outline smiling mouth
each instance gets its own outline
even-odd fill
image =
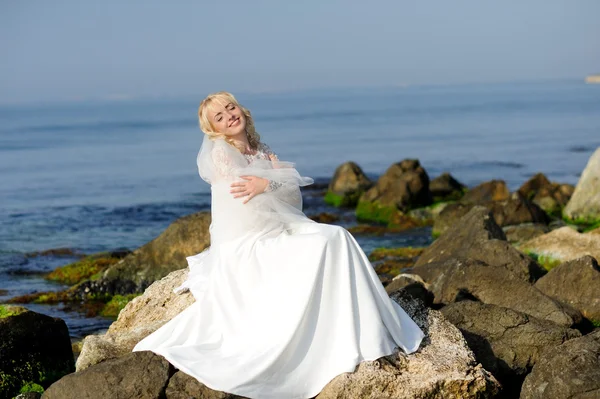
[[[240,118],[238,117],[232,121],[229,125],[229,127],[233,126],[235,124],[239,121]]]

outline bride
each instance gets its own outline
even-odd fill
[[[403,309],[388,296],[367,258],[353,237],[342,227],[313,222],[303,214],[300,187],[313,183],[312,179],[300,176],[292,164],[280,161],[267,145],[261,142],[249,111],[240,105],[231,93],[219,92],[210,95],[202,101],[198,111],[200,126],[205,135],[197,160],[200,176],[211,185],[212,200],[211,247],[202,253],[188,257],[189,273],[187,279],[175,292],[191,291],[196,301],[170,321],[135,345],[134,351],[150,350],[165,357],[171,364],[211,388],[251,398],[312,398],[332,379],[343,372],[352,372],[358,363],[392,354],[397,347],[410,354],[418,349],[424,334]]]

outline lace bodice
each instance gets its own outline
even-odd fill
[[[213,160],[219,174],[224,179],[230,180],[235,177],[232,174],[234,167],[232,160],[227,155],[223,148],[218,147],[213,150],[212,155]],[[274,161],[279,160],[277,156],[266,143],[259,143],[257,150],[252,154],[243,154],[243,155],[249,165],[257,159]],[[281,183],[270,181],[265,191],[267,192],[275,190],[281,186]]]

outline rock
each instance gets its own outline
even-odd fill
[[[562,227],[523,243],[518,248],[522,251],[532,254],[537,257],[545,257],[545,261],[550,263],[551,267],[564,262],[577,259],[585,255],[589,255],[600,261],[600,235],[588,234],[580,233],[569,227]]]
[[[150,286],[142,295],[135,298],[120,312],[118,318],[109,328],[106,334],[87,336],[84,340],[82,349],[77,361],[77,371],[81,371],[92,365],[129,353],[138,342],[155,331],[194,302],[194,298],[190,292],[179,294],[173,293],[173,289],[182,284],[187,277],[188,269],[181,269],[173,272]]]
[[[18,394],[23,385],[29,383],[35,383],[45,388],[63,376],[74,371],[74,360],[67,326],[62,319],[51,317],[16,306],[0,305],[0,397],[6,397],[10,398]]]
[[[591,230],[586,233],[587,234],[596,235],[600,235],[600,227],[598,228],[596,228]]]
[[[16,396],[15,399],[37,399],[41,398],[42,394],[37,392],[26,392],[28,393],[23,393]]]
[[[581,176],[573,194],[563,211],[563,216],[578,223],[593,224],[600,222],[600,146],[590,158]]]
[[[450,259],[461,258],[468,258],[481,261],[491,266],[502,266],[523,280],[533,282],[546,273],[535,261],[514,248],[506,241],[506,237],[503,231],[495,222],[490,212],[485,207],[477,206],[473,208],[423,252],[415,264],[415,271],[419,267],[432,262],[439,262]]]
[[[428,285],[420,276],[412,274],[403,273],[393,278],[393,280],[385,287],[388,294],[391,295],[396,291],[403,290],[409,296],[421,300],[426,307],[431,307],[435,296],[427,289]]]
[[[520,399],[549,399],[570,398],[591,399],[600,397],[600,329],[585,336],[567,341],[561,345],[552,348],[546,351],[533,368],[531,373],[527,376],[523,384]]]
[[[504,227],[503,230],[506,236],[508,241],[512,244],[517,244],[525,242],[534,238],[540,236],[549,232],[550,230],[548,226],[544,224],[532,223],[524,223],[524,224],[508,226]]]
[[[429,188],[434,199],[434,202],[441,201],[456,200],[461,198],[466,190],[466,186],[458,181],[448,173],[444,173],[433,180],[429,183]]]
[[[210,212],[199,212],[178,219],[156,238],[135,251],[116,264],[109,267],[98,280],[88,280],[75,287],[82,298],[86,298],[90,293],[110,295],[137,293],[142,292],[153,282],[167,275],[169,272],[187,267],[186,257],[199,253],[208,247],[210,243],[209,226],[211,221]]]
[[[413,273],[418,274],[429,284],[428,288],[435,296],[434,304],[446,304],[466,299],[473,299],[488,304],[501,306],[525,313],[544,320],[548,320],[563,326],[569,327],[582,321],[582,316],[578,311],[547,296],[522,278],[518,277],[503,266],[492,266],[473,259],[460,259],[453,258],[413,268]]]
[[[325,212],[321,212],[321,213],[314,215],[310,216],[309,218],[314,221],[321,223],[331,224],[339,220],[339,216],[329,213]]]
[[[479,204],[486,207],[492,214],[496,223],[501,227],[531,223],[542,224],[547,225],[549,221],[547,214],[538,206],[522,197],[519,193],[510,196],[508,199],[499,201],[490,201]],[[475,206],[475,204],[455,203],[447,206],[439,215],[435,220],[433,230],[434,237],[442,234]]]
[[[325,197],[325,202],[338,207],[354,207],[358,202],[360,195],[374,185],[357,164],[353,162],[346,162],[337,168],[329,185],[327,193]]]
[[[391,217],[399,211],[406,212],[411,209],[429,205],[433,201],[429,189],[429,177],[424,169],[417,160],[408,159],[391,165],[385,173],[378,179],[377,183],[360,197],[356,212],[357,217],[361,220],[368,220],[387,223]]]
[[[566,262],[554,268],[547,274],[541,278],[535,283],[535,287],[545,294],[562,302],[568,304],[581,312],[584,317],[600,325],[600,268],[596,259],[590,256],[585,256],[578,259]]]
[[[508,200],[510,193],[506,184],[503,180],[490,180],[492,181],[485,182],[468,191],[459,202],[466,204],[480,204],[492,201],[499,201]]]
[[[194,378],[178,370],[170,379],[166,391],[166,399],[187,399],[191,398],[214,399],[233,399],[242,398],[241,396],[219,391],[212,390],[204,385]]]
[[[527,314],[503,307],[474,301],[463,301],[450,304],[441,309],[442,314],[453,324],[459,328],[475,355],[476,359],[503,384],[503,394],[512,393],[511,397],[516,397],[520,391],[522,382],[536,362],[540,359],[540,355],[544,349],[562,344],[566,340],[582,336],[579,331],[561,326],[549,321],[541,320]]]
[[[421,302],[410,297],[401,291],[392,295],[392,299],[397,301],[427,335],[421,348],[408,356],[401,351],[374,361],[360,363],[353,373],[343,373],[328,383],[316,398],[321,399],[366,398],[491,398],[497,394],[499,385],[495,378],[477,362],[459,330],[451,324],[437,311],[425,308]]]
[[[518,191],[521,195],[537,204],[546,212],[550,214],[560,214],[563,208],[569,200],[574,190],[573,186],[566,184],[551,183],[544,174],[538,173],[522,185]]]
[[[151,352],[145,351],[143,352],[133,352],[116,359],[112,359],[79,372],[67,375],[49,387],[41,397],[45,399],[94,399],[99,398],[132,399],[136,398],[143,399],[164,397],[164,393],[173,369],[166,359]]]

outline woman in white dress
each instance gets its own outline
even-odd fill
[[[175,292],[190,290],[196,301],[169,322],[137,344],[133,351],[150,350],[165,357],[171,364],[213,389],[252,398],[312,398],[332,379],[343,372],[352,372],[358,363],[392,354],[397,347],[409,354],[418,349],[425,334],[397,303],[390,299],[367,258],[353,237],[342,227],[313,222],[302,213],[302,200],[299,187],[313,183],[312,179],[300,176],[292,164],[280,161],[256,133],[250,112],[241,106],[230,93],[220,92],[209,95],[200,105],[198,113],[201,128],[205,134],[198,160],[199,175],[211,185],[212,204],[211,247],[204,252],[188,257],[189,271],[187,279]]]

